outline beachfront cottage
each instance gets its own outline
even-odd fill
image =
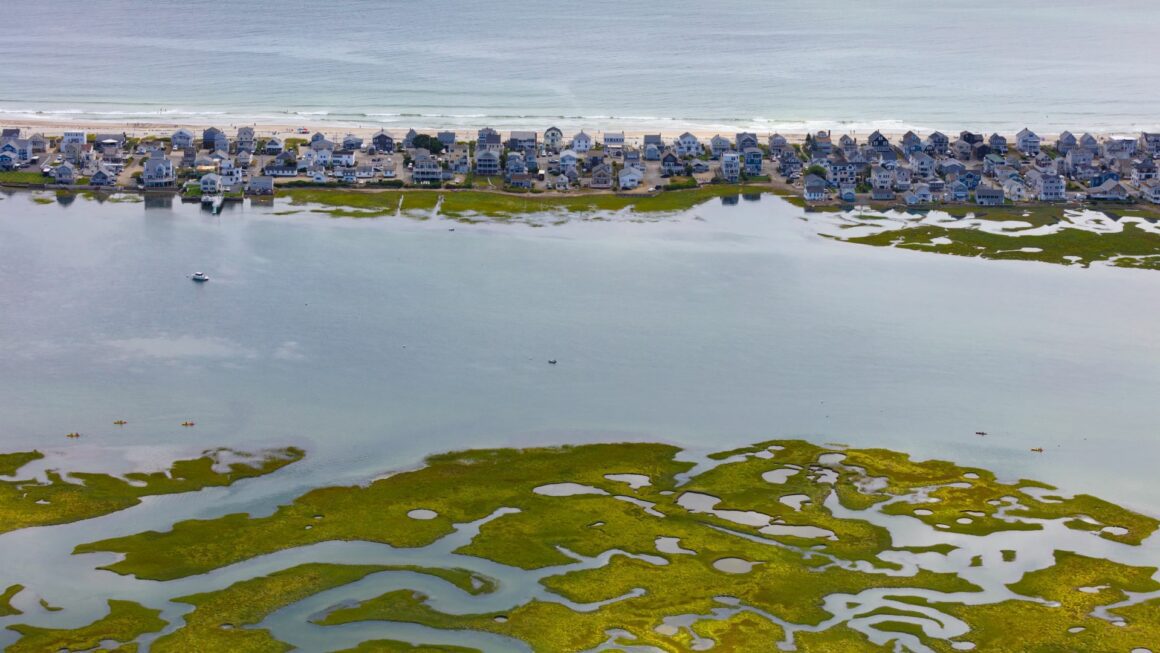
[[[402,145],[404,149],[412,149],[414,146],[414,142],[415,138],[419,135],[417,131],[413,128],[408,130],[404,137]]]
[[[490,149],[485,149],[476,153],[476,174],[482,176],[491,176],[500,174],[500,155],[498,151]]]
[[[711,138],[710,143],[711,156],[714,158],[718,158],[725,152],[731,149],[732,143],[727,139],[718,134]]]
[[[750,147],[759,148],[759,140],[756,134],[747,132],[740,132],[735,135],[734,147],[737,151],[741,152]]]
[[[324,137],[319,139],[312,139],[309,145],[310,149],[316,152],[326,151],[331,152],[338,148],[336,143]]]
[[[560,151],[564,144],[563,133],[559,128],[553,126],[544,131],[544,144],[547,150],[554,153]]]
[[[1101,148],[1101,157],[1106,162],[1114,160],[1121,161],[1125,161],[1130,159],[1137,154],[1137,141],[1134,139],[1122,139],[1114,138],[1105,140]]]
[[[1139,185],[1158,178],[1157,167],[1154,161],[1149,158],[1144,158],[1133,161],[1131,177],[1133,183]]]
[[[268,139],[265,142],[263,150],[266,155],[276,155],[282,153],[284,146],[283,140],[275,136]]]
[[[644,177],[643,172],[636,168],[632,167],[627,167],[619,171],[618,176],[618,181],[620,189],[625,190],[631,190],[637,188],[642,182]]]
[[[349,149],[340,149],[332,152],[330,160],[331,165],[336,166],[354,166],[357,160],[356,151]]]
[[[603,135],[603,147],[615,156],[624,150],[625,144],[625,136],[623,132],[605,132]]]
[[[76,170],[72,165],[66,162],[53,169],[50,174],[53,180],[57,184],[73,184],[77,178]]]
[[[1035,156],[1040,153],[1041,141],[1040,137],[1029,129],[1025,127],[1016,134],[1016,148],[1027,156]]]
[[[934,175],[936,162],[934,158],[924,152],[915,152],[909,158],[909,164],[915,174],[924,178],[928,178]]]
[[[980,206],[998,206],[1004,204],[1004,192],[1002,188],[985,187],[981,186],[975,189],[976,204]]]
[[[176,183],[176,173],[172,162],[161,150],[154,150],[144,164],[141,179],[142,185],[146,188],[173,188]]]
[[[653,143],[649,143],[644,146],[643,159],[647,161],[659,161],[662,153],[664,150],[663,146]]]
[[[1108,179],[1099,185],[1090,189],[1087,194],[1088,200],[1117,201],[1126,201],[1129,197],[1128,189],[1124,185],[1118,181],[1113,179]]]
[[[913,174],[910,168],[901,166],[897,166],[892,172],[893,178],[893,190],[901,192],[911,189]]]
[[[570,149],[565,149],[560,155],[559,164],[562,172],[575,171],[579,163],[579,157],[576,152]]]
[[[1141,196],[1148,201],[1155,204],[1160,204],[1160,181],[1154,181],[1141,185]]]
[[[905,154],[910,154],[916,152],[922,151],[923,147],[922,139],[912,131],[907,131],[901,138],[902,149]]]
[[[624,165],[638,168],[644,171],[644,165],[641,158],[641,152],[633,148],[624,150]]]
[[[1099,155],[1100,148],[1098,140],[1089,133],[1084,133],[1079,140],[1079,147],[1089,151],[1093,157]]]
[[[786,138],[779,133],[775,133],[770,136],[768,140],[768,147],[771,160],[775,160],[779,159],[782,153],[786,151],[793,151]]]
[[[220,176],[215,173],[208,173],[200,178],[199,185],[202,194],[216,194],[222,192],[222,181]]]
[[[16,170],[20,167],[22,163],[14,151],[5,151],[0,148],[0,171],[11,171]]]
[[[1076,136],[1068,131],[1063,131],[1056,140],[1055,146],[1056,150],[1062,155],[1065,155],[1073,149],[1078,148],[1078,140]]]
[[[678,137],[675,143],[676,154],[681,157],[697,157],[702,155],[705,150],[697,137],[689,132],[685,132]]]
[[[377,153],[393,153],[395,150],[395,143],[393,138],[383,130],[381,130],[373,136],[371,140],[372,146]]]
[[[593,169],[590,184],[590,188],[597,189],[611,189],[613,182],[613,178],[612,165],[604,163],[597,166]]]
[[[1065,192],[1065,183],[1062,177],[1056,174],[1052,174],[1034,170],[1028,173],[1028,184],[1033,190],[1035,198],[1040,201],[1061,201],[1066,199]]]
[[[926,184],[918,184],[910,191],[905,194],[905,200],[908,205],[930,204],[933,200],[933,196],[929,186]]]
[[[223,186],[230,187],[241,184],[243,176],[243,169],[235,164],[234,160],[227,158],[222,160],[219,164],[218,174],[222,179]]]
[[[0,141],[0,152],[10,153],[21,164],[31,159],[33,155],[31,144],[28,139],[10,138],[7,140]]]
[[[708,163],[701,159],[694,159],[686,165],[691,169],[692,173],[697,174],[710,172],[711,169]]]
[[[781,175],[788,180],[793,180],[801,174],[803,167],[803,163],[793,150],[785,151],[779,156],[778,165],[778,170]]]
[[[584,166],[588,170],[593,170],[598,166],[604,163],[605,156],[599,151],[590,151],[585,158]]]
[[[214,149],[214,144],[217,140],[219,136],[224,134],[221,130],[215,127],[208,127],[203,130],[201,140],[203,149]]]
[[[104,187],[116,185],[116,172],[106,166],[99,166],[96,172],[91,175],[89,183],[93,186]]]
[[[1139,139],[1139,150],[1153,157],[1160,157],[1160,132],[1155,133],[1141,132]]]
[[[959,202],[966,202],[969,198],[970,189],[962,181],[956,180],[951,182],[946,186],[945,197],[946,201]]]
[[[188,129],[181,128],[174,131],[171,135],[171,145],[174,150],[181,149],[194,146],[194,134]]]
[[[455,132],[446,130],[437,132],[436,138],[445,148],[449,148],[456,143],[457,140]]]
[[[274,181],[273,177],[267,176],[258,176],[250,179],[247,185],[246,192],[252,195],[272,195],[274,192]]]
[[[984,142],[984,136],[980,133],[973,133],[968,130],[964,130],[960,132],[959,138],[972,145]]]
[[[924,150],[928,153],[934,155],[944,155],[948,153],[950,144],[949,137],[938,131],[936,131],[927,137],[924,146]]]
[[[513,151],[508,154],[505,164],[505,176],[510,177],[515,174],[522,174],[528,172],[528,167],[526,163],[525,158],[522,153]]]
[[[1016,177],[1005,179],[1003,185],[1003,189],[1005,197],[1013,201],[1025,201],[1028,196],[1026,187],[1022,180]]]
[[[415,183],[437,183],[442,181],[444,177],[442,167],[438,159],[434,156],[426,148],[415,148],[412,160],[412,181]]]
[[[666,150],[661,156],[661,165],[663,173],[669,175],[673,175],[682,174],[685,170],[684,162],[678,154],[672,150]]]
[[[739,181],[741,172],[741,161],[739,153],[730,150],[722,152],[720,158],[720,169],[721,177],[726,181],[732,183]]]
[[[806,175],[803,187],[804,198],[808,201],[818,201],[825,200],[827,196],[826,181],[814,174]]]
[[[764,158],[764,154],[761,149],[755,146],[749,146],[743,149],[742,154],[744,169],[746,174],[750,176],[761,176]]]
[[[254,152],[256,148],[255,128],[248,126],[244,126],[238,129],[236,139],[236,148],[237,152]]]
[[[537,133],[534,131],[511,131],[507,144],[507,149],[519,152],[534,152],[537,148]]]
[[[489,150],[498,153],[502,152],[503,146],[501,137],[497,131],[489,127],[485,127],[477,131],[476,150],[477,154],[485,150]]]
[[[341,150],[348,150],[357,151],[362,149],[364,141],[361,137],[348,132],[343,138],[341,142]]]
[[[449,164],[449,169],[456,174],[465,174],[469,172],[471,167],[469,146],[465,143],[455,143],[450,146],[447,152],[446,158]]]
[[[1006,137],[994,132],[988,139],[988,145],[990,146],[992,153],[1002,156],[1006,155],[1008,148],[1008,143]]]
[[[593,142],[591,136],[587,135],[584,131],[582,131],[573,137],[569,148],[578,154],[583,154],[592,149]]]
[[[648,146],[654,146],[657,153],[657,161],[661,153],[665,150],[665,143],[663,139],[663,135],[658,133],[659,134],[644,134],[642,142],[642,147],[647,150]]]
[[[870,147],[877,151],[888,151],[892,149],[889,139],[878,131],[876,129],[869,137],[867,141]]]
[[[950,149],[951,155],[958,159],[963,161],[970,160],[973,152],[973,145],[967,141],[960,138],[952,143]]]
[[[62,136],[61,143],[61,149],[68,145],[83,145],[87,143],[88,133],[83,131],[65,131]]]
[[[878,165],[873,165],[870,170],[869,181],[873,189],[890,189],[893,184],[893,171],[882,166]]]
[[[811,136],[807,136],[808,151],[815,157],[827,157],[833,150],[833,146],[830,133],[827,131],[819,131]]]

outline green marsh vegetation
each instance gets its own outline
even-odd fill
[[[642,443],[454,452],[430,457],[425,466],[357,486],[323,488],[309,492],[262,518],[242,514],[176,523],[170,531],[144,533],[83,545],[76,552],[111,551],[125,556],[106,568],[147,579],[168,580],[204,573],[276,551],[332,540],[361,540],[401,547],[424,547],[451,533],[454,524],[483,520],[477,534],[455,552],[523,569],[549,571],[540,581],[549,598],[532,598],[500,613],[448,614],[431,607],[425,594],[406,588],[326,611],[317,623],[329,625],[382,620],[455,630],[478,630],[519,639],[538,651],[575,651],[601,645],[611,628],[630,632],[628,643],[672,651],[689,650],[691,632],[661,628],[666,616],[697,615],[692,631],[737,651],[771,650],[771,643],[787,636],[782,627],[754,613],[738,612],[711,617],[724,596],[803,626],[821,624],[831,617],[823,602],[826,596],[897,587],[896,599],[963,619],[972,630],[954,641],[934,639],[913,623],[887,618],[879,631],[917,637],[940,652],[966,640],[985,650],[1056,650],[1083,641],[1082,650],[1126,650],[1156,639],[1157,600],[1112,610],[1126,625],[1116,626],[1090,612],[1121,601],[1131,593],[1159,590],[1151,569],[1057,551],[1055,565],[1029,574],[1009,588],[1024,598],[976,606],[937,598],[969,594],[982,589],[955,573],[903,569],[879,554],[894,551],[944,556],[956,552],[956,546],[895,547],[887,530],[867,520],[836,515],[827,505],[912,518],[962,537],[1042,529],[1042,524],[1003,518],[1062,520],[1066,526],[1131,547],[1156,531],[1158,521],[1088,496],[1034,498],[1054,488],[1031,480],[1005,484],[985,470],[878,449],[834,449],[800,441],[773,441],[710,456],[716,463],[681,483],[693,467],[674,446]],[[467,593],[490,593],[497,584],[466,569],[392,566],[302,565],[218,591],[177,600],[197,606],[182,629],[158,641],[153,650],[179,650],[191,641],[218,642],[202,650],[282,650],[268,632],[249,628],[279,607],[377,572],[408,571],[440,577]],[[801,651],[876,650],[864,634],[838,623],[819,632],[793,635]],[[992,648],[1017,619],[1024,648]],[[559,497],[536,489],[564,482],[583,485],[585,493]],[[763,524],[812,527],[832,536],[762,530]],[[575,568],[576,556],[589,558],[621,551],[599,566]],[[719,500],[710,508],[693,508],[686,499],[699,493]],[[879,607],[875,615],[913,618],[917,611]],[[680,552],[661,552],[657,538],[676,538]],[[360,651],[395,650],[396,643],[368,642]],[[649,483],[632,487],[616,474],[643,475]],[[730,558],[747,562],[746,571],[720,566]],[[593,607],[578,612],[551,595]],[[413,519],[408,513],[420,509],[435,513],[432,519]],[[935,592],[925,598],[906,594],[907,589]],[[737,518],[755,513],[766,517],[758,523]],[[918,503],[897,500],[911,497],[938,500]],[[1078,590],[1089,585],[1103,588],[1091,594]]]
[[[46,479],[20,478],[20,468],[45,456],[37,451],[0,454],[0,476],[16,477],[12,480],[0,480],[0,533],[28,527],[67,523],[111,513],[139,504],[142,497],[196,491],[207,487],[226,486],[243,479],[269,474],[302,458],[305,452],[296,448],[285,448],[229,464],[225,471],[215,470],[218,454],[239,455],[226,450],[208,451],[199,458],[174,462],[168,470],[149,473],[128,473],[123,478],[111,475],[80,472],[63,473],[55,470],[46,471]]]

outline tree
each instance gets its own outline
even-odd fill
[[[813,174],[818,176],[824,179],[827,177],[827,172],[826,167],[816,164],[810,166],[806,169],[804,174],[807,175]]]
[[[412,143],[413,147],[426,149],[434,155],[438,155],[442,153],[445,148],[444,144],[435,137],[425,134],[419,134],[413,139]]]

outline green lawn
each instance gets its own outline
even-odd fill
[[[21,184],[38,184],[51,183],[51,179],[38,172],[16,171],[4,171],[0,173],[0,184],[8,183]]]

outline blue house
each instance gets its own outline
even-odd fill
[[[750,146],[743,149],[744,164],[744,168],[747,175],[756,176],[761,175],[764,156],[762,150],[755,146]]]

